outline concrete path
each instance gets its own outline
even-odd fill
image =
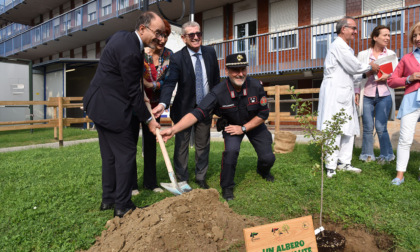
[[[4,148],[0,148],[0,153],[7,152],[17,151],[38,148],[59,148],[59,146],[58,141],[54,143],[41,144],[22,146]],[[84,143],[93,142],[98,141],[98,138],[90,138],[92,139],[88,139],[69,141],[63,141],[63,147],[65,147],[77,144]],[[211,134],[211,141],[223,141],[222,133],[216,131],[212,129]],[[297,135],[297,139],[296,142],[303,143],[309,142],[308,141],[308,139],[303,137],[303,135]],[[248,141],[248,140],[245,136],[244,141]],[[274,138],[274,133],[272,130],[273,140]],[[141,134],[140,132],[140,136],[141,138]]]

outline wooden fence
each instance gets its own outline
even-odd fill
[[[295,101],[290,99],[286,100],[280,100],[280,95],[291,95],[290,86],[288,85],[278,85],[274,86],[264,87],[268,97],[269,96],[274,96],[275,111],[269,113],[268,121],[275,121],[275,131],[280,131],[280,122],[283,121],[293,122],[297,122],[297,119],[293,116],[291,116],[290,112],[280,112],[280,103],[282,102],[295,103]],[[308,89],[295,89],[295,94],[308,94],[319,93],[320,89],[318,88],[310,88]],[[310,98],[308,99],[302,99],[302,101],[309,101],[313,102],[318,100],[318,98]]]
[[[88,123],[92,121],[88,117],[82,118],[64,118],[63,113],[65,108],[82,108],[83,104],[82,101],[84,97],[53,97],[46,101],[0,101],[0,106],[19,106],[26,105],[30,106],[37,105],[43,105],[53,108],[53,119],[32,120],[18,121],[0,122],[0,131],[21,130],[26,129],[49,128],[54,128],[54,138],[59,140],[59,146],[63,146],[63,127],[78,123]]]
[[[87,116],[82,118],[64,118],[63,113],[65,108],[82,108],[83,104],[82,101],[83,97],[53,97],[46,101],[0,101],[0,106],[19,106],[26,105],[30,106],[37,105],[44,105],[53,108],[53,118],[50,119],[34,120],[0,122],[0,131],[20,130],[25,129],[50,128],[54,128],[54,138],[59,140],[59,146],[63,146],[63,127],[78,123],[88,123],[92,122]],[[274,96],[275,110],[274,112],[270,112],[268,121],[275,121],[275,131],[280,130],[280,121],[291,121],[296,122],[297,120],[288,112],[280,112],[280,102],[295,102],[292,100],[280,100],[280,95],[288,95],[293,94],[289,91],[290,87],[289,85],[279,85],[275,86],[270,86],[264,88],[268,96]],[[301,94],[306,94],[319,93],[319,88],[311,88],[309,89],[295,89],[295,92]],[[314,101],[319,100],[316,98],[311,99],[303,99],[305,100]],[[165,123],[169,123],[166,120]]]

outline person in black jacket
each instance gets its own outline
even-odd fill
[[[260,81],[247,76],[247,66],[246,55],[242,53],[227,55],[226,62],[226,73],[229,78],[216,85],[211,91],[193,111],[185,116],[176,124],[172,127],[161,132],[165,142],[174,135],[195,123],[212,117],[212,111],[219,116],[218,126],[223,132],[225,147],[223,154],[220,181],[223,197],[228,201],[234,199],[233,191],[234,185],[234,176],[242,138],[246,135],[256,151],[258,156],[257,169],[257,173],[270,182],[274,181],[274,176],[269,172],[275,161],[275,157],[272,150],[272,136],[263,122],[268,118],[269,112],[266,95]]]
[[[137,146],[140,122],[149,121],[149,129],[154,133],[159,124],[148,120],[151,116],[146,107],[144,99],[144,89],[141,83],[143,63],[143,50],[146,46],[154,48],[158,39],[162,39],[165,27],[161,18],[153,12],[145,12],[138,18],[134,32],[122,31],[117,32],[109,38],[101,56],[97,70],[83,99],[84,107],[87,114],[94,123],[97,129],[102,160],[102,202],[99,210],[106,210],[114,208],[114,216],[123,217],[129,210],[137,208],[131,200],[132,178],[135,174]]]
[[[165,108],[169,107],[173,91],[178,82],[177,92],[170,110],[170,115],[173,122],[176,123],[185,115],[191,112],[204,97],[216,84],[220,82],[220,72],[216,54],[214,47],[202,46],[202,35],[199,24],[195,22],[188,22],[182,25],[182,39],[187,45],[171,57],[169,68],[169,75],[162,87],[161,93],[160,104],[154,108],[153,112],[156,116],[160,116]],[[205,180],[206,175],[208,168],[208,163],[210,147],[210,137],[211,117],[194,124],[194,132],[196,155],[195,181],[200,187],[205,189],[209,188]],[[174,167],[176,175],[179,181],[189,181],[188,167],[189,151],[189,145],[192,127],[188,127],[177,135],[175,140],[174,157]]]

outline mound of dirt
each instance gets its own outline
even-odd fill
[[[262,218],[247,217],[236,214],[226,203],[219,200],[219,192],[215,189],[196,189],[190,192],[179,196],[167,198],[144,209],[138,209],[128,214],[123,218],[113,218],[107,222],[107,230],[103,231],[101,237],[97,237],[96,242],[88,251],[200,251],[223,251],[232,247],[234,251],[245,251],[243,229],[268,223]],[[357,226],[350,228],[343,228],[342,225],[326,222],[324,226],[327,230],[333,230],[345,236],[347,241],[344,252],[374,251],[389,251],[393,246],[392,237],[382,234],[370,233],[362,226]],[[315,216],[314,223],[318,222]]]
[[[226,202],[222,203],[219,199],[219,194],[217,190],[213,189],[206,190],[196,189],[188,193],[175,197],[167,198],[148,207],[143,209],[137,209],[122,218],[114,218],[107,222],[107,230],[103,231],[101,237],[98,237],[96,242],[88,251],[220,251],[228,248],[243,241],[243,229],[249,227],[257,225],[244,217],[237,214],[231,210]]]

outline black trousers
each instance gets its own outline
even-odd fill
[[[132,117],[130,124],[123,132],[113,132],[97,124],[96,124],[99,140],[100,149],[102,160],[102,187],[103,191],[102,196],[102,202],[109,204],[115,203],[115,208],[121,209],[135,206],[131,200],[131,192],[133,184],[132,176],[135,172],[136,166],[137,143],[138,139],[140,123],[136,117]]]
[[[142,149],[143,147],[144,164],[143,183],[143,187],[147,189],[151,189],[151,190],[159,186],[157,185],[156,164],[156,136],[152,133],[150,131],[148,127],[145,122],[141,122],[142,132],[143,144]],[[135,174],[133,177],[133,189],[138,189],[137,174],[137,165],[135,169]],[[156,118],[157,122],[160,123],[160,118]]]
[[[272,136],[265,125],[261,123],[261,125],[246,133],[249,140],[253,146],[258,156],[257,169],[261,174],[268,174],[275,161],[275,156],[272,150]],[[220,180],[220,186],[223,188],[233,188],[235,184],[234,181],[235,172],[241,144],[244,134],[240,135],[231,135],[223,131],[225,147],[222,158],[222,166]]]

